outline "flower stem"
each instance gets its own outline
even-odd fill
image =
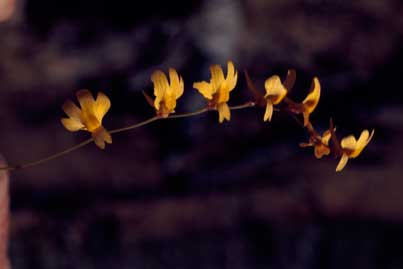
[[[151,118],[136,124],[121,128],[111,130],[109,133],[112,134],[123,132],[135,129],[148,124],[157,120],[161,118],[157,116],[155,116]]]
[[[58,158],[68,154],[79,149],[88,144],[94,141],[94,139],[90,138],[78,144],[66,149],[62,151],[39,160],[34,161],[22,164],[11,166],[0,167],[0,171],[3,170],[10,170],[8,171],[24,169],[30,167],[36,166],[44,163]],[[124,132],[138,128],[146,125],[158,120],[167,119],[183,118],[190,117],[202,114],[212,110],[208,108],[204,108],[193,112],[186,113],[180,114],[170,115],[169,117],[165,118],[159,116],[155,116],[143,121],[129,126],[111,130],[108,133],[113,134]],[[234,106],[230,107],[230,110],[237,110],[255,106],[255,102],[248,102],[242,105]]]
[[[90,138],[74,146],[55,154],[51,155],[47,157],[36,161],[30,162],[24,164],[12,166],[2,167],[0,167],[0,170],[10,170],[8,171],[14,170],[18,170],[38,165],[49,161],[60,157],[76,150],[92,142],[94,138]]]

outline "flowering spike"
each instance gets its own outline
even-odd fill
[[[227,76],[225,77],[222,69],[220,65],[212,65],[210,68],[211,78],[209,83],[205,81],[197,82],[193,83],[193,88],[197,89],[208,101],[208,107],[213,109],[217,109],[219,114],[219,122],[222,123],[225,119],[229,121],[230,119],[230,110],[227,103],[229,100],[230,92],[235,88],[237,81],[237,72],[235,69],[232,61],[227,61]]]
[[[84,89],[77,92],[76,95],[79,102],[81,109],[74,104],[71,100],[67,100],[62,107],[68,118],[62,118],[61,121],[66,129],[73,132],[83,130],[90,132],[97,146],[104,150],[105,147],[105,142],[111,144],[112,140],[111,136],[107,130],[102,125],[103,118],[110,108],[111,104],[109,98],[101,92],[99,92],[95,101],[89,90]]]

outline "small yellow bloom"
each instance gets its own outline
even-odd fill
[[[302,147],[307,147],[312,146],[314,147],[314,151],[315,157],[319,159],[323,157],[324,155],[328,155],[330,154],[329,141],[331,137],[331,133],[330,130],[326,130],[323,134],[322,136],[318,135],[312,135],[309,140],[309,143],[300,143],[301,148]]]
[[[225,119],[229,121],[230,119],[230,109],[227,103],[229,99],[230,92],[235,88],[237,81],[237,72],[234,67],[232,61],[228,61],[227,66],[227,76],[225,79],[223,71],[220,65],[213,65],[210,67],[211,77],[210,83],[205,81],[199,82],[195,82],[192,86],[196,89],[209,101],[208,106],[210,108],[217,109],[219,113],[219,122],[222,123]]]
[[[70,100],[68,100],[63,104],[62,109],[69,117],[60,119],[66,129],[72,132],[83,130],[87,131],[91,133],[95,143],[99,148],[104,149],[105,147],[105,142],[111,144],[112,140],[111,136],[107,130],[102,125],[102,119],[110,108],[111,104],[109,98],[101,92],[99,92],[95,101],[89,90],[84,89],[77,92],[76,95],[81,108],[77,107],[75,103]]]
[[[279,77],[279,76],[276,75],[266,79],[265,84],[266,95],[264,96],[266,100],[266,108],[264,116],[264,121],[271,120],[273,112],[273,105],[276,105],[280,103],[285,97],[287,93],[287,90],[282,83]]]
[[[336,172],[338,172],[342,170],[345,166],[346,165],[349,158],[355,158],[358,156],[371,140],[374,134],[374,130],[373,130],[370,135],[368,130],[363,130],[358,140],[352,135],[349,136],[342,139],[341,144],[342,157],[341,158],[336,168]]]
[[[153,106],[156,109],[157,115],[161,116],[165,118],[170,114],[175,112],[176,104],[177,99],[183,94],[184,90],[184,82],[175,69],[169,68],[169,74],[170,84],[168,81],[166,75],[162,71],[158,70],[152,74],[151,79],[154,85],[154,92],[155,98]]]
[[[307,126],[309,119],[310,114],[313,112],[317,105],[319,101],[320,97],[321,87],[319,81],[317,77],[314,77],[312,84],[310,93],[307,96],[302,103],[302,110],[304,121],[304,126]]]

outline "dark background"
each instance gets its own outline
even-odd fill
[[[241,72],[245,68],[261,88],[266,77],[277,74],[284,78],[288,68],[297,69],[297,82],[291,96],[300,102],[307,93],[312,77],[318,76],[322,85],[321,100],[312,117],[313,124],[322,131],[328,127],[329,118],[333,117],[340,135],[359,134],[362,130],[376,128],[374,139],[358,158],[350,161],[342,173],[334,173],[338,161],[331,158],[316,160],[311,149],[300,149],[297,144],[307,140],[307,133],[286,113],[275,113],[271,123],[263,123],[263,109],[249,109],[233,112],[231,122],[219,125],[215,112],[191,118],[157,122],[133,131],[115,135],[113,143],[102,152],[92,144],[60,159],[11,174],[11,198],[12,214],[10,252],[14,268],[354,268],[403,268],[403,201],[402,162],[403,108],[400,96],[403,29],[403,3],[398,0],[376,1],[305,0],[239,1],[222,0],[176,1],[125,1],[17,0],[15,14],[0,25],[0,150],[10,164],[31,161],[64,149],[87,138],[89,133],[68,133],[60,123],[62,103],[79,89],[88,88],[94,93],[102,90],[111,98],[112,106],[104,121],[105,127],[111,129],[142,121],[154,113],[141,94],[142,89],[152,94],[151,73],[156,69],[176,68],[185,79],[185,93],[178,103],[177,112],[193,111],[205,106],[205,101],[191,86],[193,81],[209,80],[209,65],[233,60],[240,73],[238,87],[231,93],[230,106],[251,100]]]

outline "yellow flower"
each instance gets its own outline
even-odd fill
[[[182,77],[180,77],[175,69],[169,68],[169,74],[170,84],[168,81],[166,75],[162,71],[158,70],[152,73],[151,80],[154,85],[154,91],[155,99],[153,105],[156,110],[157,115],[161,116],[165,118],[170,114],[175,112],[176,104],[176,100],[183,94],[184,90],[184,83]]]
[[[287,93],[287,90],[282,83],[279,77],[279,76],[276,75],[266,79],[265,84],[266,95],[264,96],[266,100],[266,108],[264,116],[264,121],[271,120],[273,112],[273,105],[276,105],[280,103],[285,97]]]
[[[227,103],[229,99],[230,92],[235,88],[237,81],[237,72],[234,67],[232,61],[228,61],[227,66],[227,76],[228,77],[224,78],[224,74],[222,69],[220,65],[213,65],[210,67],[211,77],[210,83],[205,81],[199,82],[195,82],[192,86],[196,89],[209,101],[208,106],[210,108],[217,109],[219,113],[219,122],[222,123],[225,119],[229,121],[230,119],[230,109]]]
[[[313,112],[317,105],[319,101],[320,97],[321,87],[319,81],[317,77],[314,77],[313,82],[312,80],[311,90],[309,94],[307,96],[302,103],[302,112],[304,120],[304,126],[307,126],[309,119],[310,114]]]
[[[77,92],[76,95],[80,105],[81,109],[77,107],[75,103],[70,100],[68,100],[63,104],[62,109],[69,117],[60,119],[66,129],[72,132],[83,130],[87,131],[91,133],[95,143],[99,148],[104,149],[105,147],[105,142],[111,144],[112,140],[111,136],[107,130],[102,125],[102,119],[110,108],[111,104],[109,98],[101,92],[98,93],[96,101],[93,97],[89,90],[84,89]]]
[[[370,135],[368,130],[363,130],[358,140],[352,135],[351,135],[347,137],[343,138],[340,145],[341,145],[342,156],[336,168],[336,172],[338,172],[342,170],[345,166],[346,165],[349,158],[355,158],[358,156],[371,140],[374,134],[374,130],[373,130]]]
[[[323,134],[322,136],[315,134],[311,135],[310,140],[309,138],[309,143],[300,143],[301,148],[302,147],[307,147],[312,146],[314,147],[314,151],[315,157],[319,159],[323,157],[324,155],[328,155],[330,154],[329,141],[331,137],[331,133],[330,130],[326,130]]]

